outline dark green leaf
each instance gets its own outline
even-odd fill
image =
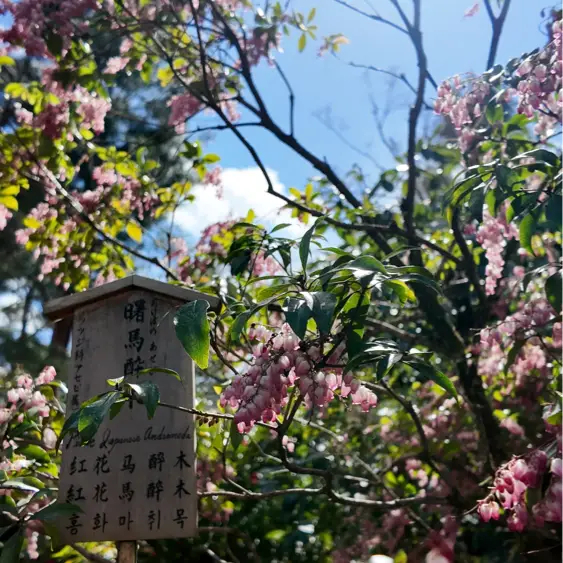
[[[302,294],[308,303],[309,308],[312,310],[312,315],[321,334],[329,334],[337,301],[337,298],[334,294],[326,292],[314,292],[310,293],[304,292]]]
[[[536,229],[536,221],[533,215],[530,213],[524,217],[520,223],[519,229],[520,241],[521,246],[528,251],[533,254],[532,243],[532,237],[535,233]]]
[[[231,424],[230,433],[230,441],[234,451],[235,453],[242,442],[243,438],[243,435],[238,431],[237,426],[234,422],[234,420]]]
[[[457,398],[457,391],[454,385],[446,375],[431,365],[418,360],[412,361],[413,360],[404,362],[410,365],[419,372],[420,375],[425,379],[434,381],[438,385],[455,397]]]
[[[387,272],[386,268],[380,261],[375,258],[371,256],[361,256],[345,264],[341,269],[345,269],[365,271],[370,273],[375,272],[386,274]]]
[[[122,398],[115,402],[111,407],[109,412],[109,416],[110,420],[113,420],[120,412],[123,407],[128,401],[129,399]]]
[[[228,341],[231,343],[236,344],[240,341],[240,336],[245,327],[247,322],[251,315],[251,312],[244,312],[236,317],[230,328],[228,335]]]
[[[78,425],[80,410],[76,410],[65,420],[56,445],[56,451],[59,447],[61,442],[66,435],[71,432],[78,432]]]
[[[304,235],[301,240],[299,247],[299,254],[304,273],[307,266],[309,254],[310,245],[313,234],[316,227],[316,222]]]
[[[82,406],[79,411],[78,428],[82,442],[87,443],[93,438],[106,415],[108,414],[111,407],[120,396],[121,392],[113,391],[103,395],[99,398],[85,406]]]
[[[278,231],[288,227],[292,226],[291,224],[287,223],[284,223],[274,226],[270,232],[270,234],[272,234]],[[280,239],[275,239],[278,240]]]
[[[138,372],[139,377],[141,375],[147,374],[160,373],[164,374],[169,375],[175,378],[179,381],[181,381],[181,377],[180,377],[179,373],[174,370],[168,368],[156,367],[147,368]]]
[[[552,152],[545,149],[535,149],[520,154],[512,160],[526,158],[534,158],[538,162],[543,162],[550,165],[555,167],[559,167],[559,157]]]
[[[278,296],[280,298],[286,294],[288,290],[293,284],[286,284],[272,285],[267,287],[261,288],[258,292],[256,297],[258,301],[262,301],[271,297]]]
[[[177,336],[188,354],[201,369],[208,368],[210,339],[209,326],[207,316],[208,302],[204,300],[196,300],[182,306],[175,315],[174,322]]]
[[[305,300],[293,298],[287,298],[284,309],[287,322],[298,337],[302,339],[304,338],[308,321],[312,315],[312,310],[307,305]]]
[[[127,386],[133,390],[138,401],[145,405],[147,412],[148,418],[152,419],[158,406],[160,398],[160,394],[158,386],[153,381],[145,381],[138,384],[127,384]]]
[[[21,553],[23,549],[24,539],[23,533],[20,528],[16,533],[9,538],[5,543],[0,554],[0,563],[15,563],[19,562]]]
[[[549,302],[557,314],[561,314],[562,310],[562,293],[563,289],[562,270],[560,270],[548,278],[545,283],[545,290],[547,298]]]
[[[39,520],[45,522],[53,522],[63,517],[82,512],[82,509],[76,505],[68,503],[61,503],[55,502],[36,512],[30,517],[30,520]]]
[[[377,367],[376,372],[378,379],[380,379],[387,375],[393,366],[399,362],[400,362],[403,357],[403,353],[392,353],[382,359],[377,363]]]
[[[559,195],[551,195],[548,201],[545,209],[546,217],[550,221],[554,223],[558,231],[560,231],[562,227],[563,202],[563,198]]]

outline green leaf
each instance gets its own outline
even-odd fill
[[[103,420],[116,400],[120,397],[121,393],[116,391],[111,391],[88,403],[79,410],[78,429],[83,443],[89,442],[94,436]]]
[[[486,117],[488,121],[491,125],[503,121],[503,116],[504,114],[502,106],[493,98],[488,104],[486,110]]]
[[[31,515],[30,520],[39,520],[45,522],[53,522],[63,517],[71,515],[75,513],[81,513],[82,509],[77,505],[66,503],[61,503],[55,502],[38,511]]]
[[[112,379],[107,379],[106,381],[108,385],[114,387],[120,385],[125,379],[124,375],[120,377]]]
[[[126,385],[135,392],[137,400],[144,404],[146,408],[149,420],[153,418],[159,403],[160,397],[159,387],[153,381],[145,381],[139,384],[128,384]]]
[[[283,223],[275,226],[274,226],[270,232],[270,234],[272,234],[278,231],[291,226],[293,225],[289,223]]]
[[[455,397],[457,398],[457,390],[449,378],[433,366],[424,362],[418,360],[412,361],[413,360],[404,362],[406,363],[418,371],[421,376],[425,379],[434,381],[438,385]]]
[[[548,278],[545,283],[545,290],[547,299],[557,314],[561,314],[562,310],[562,293],[563,289],[562,270],[560,270]]]
[[[265,537],[267,540],[278,543],[287,535],[287,531],[280,529],[275,529],[277,530],[272,530],[267,533]]]
[[[39,490],[36,486],[29,485],[19,481],[13,480],[8,480],[0,483],[1,486],[12,489],[21,490],[21,491],[37,493]]]
[[[40,463],[48,463],[51,461],[48,453],[41,447],[37,445],[33,444],[29,444],[19,448],[16,450],[27,458],[33,459]]]
[[[313,7],[308,14],[307,23],[311,23],[315,16],[316,12],[316,8]]]
[[[292,284],[286,284],[272,285],[267,287],[261,288],[258,292],[256,298],[258,301],[262,301],[271,297],[277,296],[281,298],[287,293],[288,289],[292,287]]]
[[[562,227],[563,209],[563,198],[559,195],[551,195],[546,205],[545,211],[547,220],[553,222],[559,231],[560,231]]]
[[[387,273],[385,266],[378,260],[371,256],[361,256],[344,265],[339,269],[347,269],[359,271],[364,271],[367,273],[377,272],[385,274]]]
[[[304,273],[307,266],[309,254],[310,245],[312,236],[316,227],[316,222],[304,235],[301,240],[299,247],[299,254]]]
[[[298,48],[299,52],[303,52],[306,46],[306,41],[307,39],[305,34],[303,33],[300,37],[298,43]]]
[[[416,301],[416,297],[413,291],[404,281],[400,280],[387,280],[383,282],[383,286],[387,287],[393,291],[397,296],[403,305],[407,300],[412,302]]]
[[[237,426],[234,422],[234,420],[231,424],[230,433],[230,441],[234,451],[235,453],[242,442],[243,438],[243,435],[238,431]]]
[[[215,163],[220,161],[220,156],[218,155],[213,153],[209,153],[204,156],[202,160],[205,163]]]
[[[121,398],[112,405],[109,412],[109,419],[112,420],[118,415],[123,407],[123,406],[130,400],[125,398]]]
[[[533,149],[533,150],[522,153],[517,156],[512,160],[527,158],[534,158],[538,162],[543,162],[550,165],[555,167],[559,167],[559,157],[552,152],[545,149]]]
[[[530,213],[524,217],[520,223],[519,229],[520,241],[521,246],[528,251],[533,254],[532,243],[532,237],[536,230],[536,221],[533,215]]]
[[[209,357],[210,335],[207,314],[209,303],[204,300],[196,300],[182,306],[177,312],[174,317],[174,323],[177,336],[186,351],[200,369],[205,369],[208,367]]]
[[[136,242],[141,244],[142,238],[142,231],[140,227],[136,222],[130,221],[126,227],[126,231],[130,238]]]
[[[240,336],[245,327],[247,322],[251,315],[251,312],[244,312],[237,316],[230,328],[228,335],[228,342],[230,343],[237,344],[240,340]]]
[[[74,431],[78,431],[78,425],[80,410],[77,410],[72,413],[65,421],[62,428],[56,444],[55,450],[59,450],[58,449],[62,440],[66,434]]]
[[[312,311],[312,316],[316,323],[321,334],[326,334],[330,333],[334,313],[337,302],[337,296],[328,292],[314,292],[310,293],[304,292],[302,294],[307,302],[309,307]]]
[[[148,368],[139,371],[137,375],[151,374],[155,372],[164,374],[169,375],[175,378],[179,381],[181,381],[181,377],[180,377],[179,373],[174,370],[168,368],[156,367]]]
[[[305,300],[294,298],[287,298],[284,309],[286,320],[294,332],[299,338],[303,339],[307,328],[307,323],[313,314],[311,310],[307,305]]]
[[[0,563],[15,563],[19,562],[21,553],[23,549],[24,539],[23,533],[21,527],[17,532],[8,539],[4,544],[2,550],[0,554]]]
[[[400,550],[402,551],[397,552],[393,560],[393,563],[408,563],[408,559],[407,555],[404,550]]]

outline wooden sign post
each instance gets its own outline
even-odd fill
[[[132,540],[190,537],[196,535],[197,513],[195,434],[193,415],[160,406],[152,419],[148,419],[145,406],[131,401],[113,420],[104,420],[94,438],[87,446],[81,446],[75,437],[63,441],[60,477],[59,500],[77,505],[83,510],[64,518],[60,525],[62,538],[66,543],[109,540],[120,542],[120,561],[135,561],[130,555]],[[46,304],[46,315],[54,321],[72,315],[72,358],[68,384],[67,417],[83,402],[110,389],[106,380],[125,376],[135,384],[149,379],[159,386],[161,403],[194,408],[194,365],[174,333],[173,319],[176,308],[188,301],[204,298],[214,309],[218,304],[217,298],[136,275]],[[182,381],[163,373],[136,374],[150,367],[169,368],[179,373]]]

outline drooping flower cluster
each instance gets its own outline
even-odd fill
[[[551,135],[561,122],[563,111],[561,92],[563,68],[562,47],[562,19],[556,19],[552,25],[552,36],[550,41],[542,50],[524,59],[512,76],[506,70],[504,78],[509,82],[509,86],[503,91],[499,102],[509,102],[515,99],[519,112],[537,120],[535,131],[542,139]],[[438,95],[434,106],[435,112],[448,117],[456,129],[461,150],[467,152],[478,138],[476,126],[485,111],[485,107],[494,93],[489,82],[481,78],[472,78],[463,82],[458,75],[452,80],[445,81],[438,87]]]
[[[562,459],[553,457],[550,462],[544,450],[536,450],[526,456],[513,459],[498,469],[495,477],[493,490],[490,495],[479,503],[478,512],[483,521],[496,520],[500,519],[500,509],[503,508],[508,516],[507,521],[508,526],[511,531],[522,532],[529,524],[529,517],[525,494],[528,489],[539,489],[545,477],[549,465],[550,483],[541,500],[532,507],[533,522],[538,526],[543,526],[545,522],[561,523],[562,519],[562,486],[561,482],[562,468]]]
[[[226,468],[221,462],[202,459],[198,459],[196,472],[197,474],[197,490],[210,493],[220,489],[219,484],[226,479],[231,479],[235,477],[235,472],[233,468],[227,464]],[[227,523],[233,511],[232,503],[225,503],[222,498],[212,497],[203,497],[200,502],[200,508],[199,512],[200,516],[217,523]]]
[[[550,42],[545,48],[535,55],[524,60],[517,69],[515,74],[520,79],[517,86],[518,112],[530,117],[538,116],[538,122],[534,130],[539,136],[544,137],[551,135],[560,124],[563,113],[561,93],[563,69],[562,40],[562,20],[558,19],[552,23],[552,37]]]
[[[476,238],[485,250],[488,263],[486,267],[486,284],[485,288],[488,295],[494,295],[497,286],[498,280],[502,278],[504,265],[504,260],[503,253],[508,240],[519,238],[518,230],[515,225],[507,221],[505,211],[500,209],[496,217],[492,216],[486,205],[483,210],[483,220],[477,231]]]
[[[236,408],[235,421],[240,432],[248,432],[257,421],[273,422],[289,401],[288,388],[295,386],[304,397],[306,406],[323,408],[334,398],[337,391],[343,397],[350,396],[354,405],[359,405],[366,412],[377,405],[377,396],[364,386],[349,373],[343,375],[340,368],[322,368],[323,364],[333,365],[338,363],[343,352],[343,346],[338,344],[324,363],[323,351],[318,344],[312,344],[299,340],[288,325],[284,324],[279,332],[272,332],[263,326],[252,326],[247,335],[253,343],[253,363],[244,376],[237,375],[221,396],[221,405]]]

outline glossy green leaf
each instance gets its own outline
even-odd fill
[[[308,306],[304,299],[288,298],[286,301],[284,309],[286,319],[288,323],[297,336],[302,339],[304,338],[306,332],[308,320],[312,317],[312,311]]]
[[[520,243],[522,247],[528,251],[533,254],[532,243],[532,238],[536,231],[536,221],[533,215],[530,213],[524,217],[520,223],[519,229]]]
[[[22,529],[20,528],[5,542],[0,554],[0,563],[18,563],[20,560],[20,555],[23,550],[24,538]]]
[[[204,300],[195,300],[184,305],[178,310],[174,317],[174,323],[177,336],[186,351],[200,369],[204,369],[208,368],[210,339],[209,325],[207,317],[207,311],[209,307],[209,303]]]
[[[156,367],[148,368],[138,371],[138,375],[150,374],[151,375],[154,373],[161,373],[166,375],[170,375],[179,381],[181,381],[180,374],[174,370],[168,368]]]
[[[321,334],[329,334],[332,324],[334,313],[337,302],[337,296],[328,292],[303,292],[302,295],[304,296],[308,306],[311,310],[313,319],[314,319]]]
[[[545,281],[545,291],[547,299],[557,314],[561,314],[562,310],[562,295],[563,289],[562,270],[560,270],[552,275]]]
[[[48,463],[51,461],[48,453],[41,447],[37,445],[33,444],[29,444],[19,447],[17,451],[28,459],[32,459],[40,463]]]
[[[159,403],[160,397],[160,392],[158,387],[153,381],[146,381],[136,384],[129,383],[127,386],[134,391],[137,400],[143,404],[144,404],[147,411],[147,415],[149,419],[153,418]]]
[[[452,395],[457,398],[457,390],[449,378],[443,373],[433,366],[424,362],[416,360],[418,361],[406,361],[406,363],[410,365],[419,372],[419,373],[424,379],[433,381],[442,388]]]
[[[120,396],[121,392],[112,391],[105,394],[93,401],[80,408],[78,422],[78,430],[83,443],[89,442],[94,436],[103,420],[109,412],[110,408]]]
[[[316,222],[303,236],[299,246],[299,254],[304,273],[307,266],[309,255],[310,245],[313,234],[316,227]]]
[[[81,513],[82,509],[78,505],[67,503],[60,503],[56,502],[45,507],[31,515],[30,520],[37,520],[45,522],[54,522],[63,517],[69,516],[76,513]]]

